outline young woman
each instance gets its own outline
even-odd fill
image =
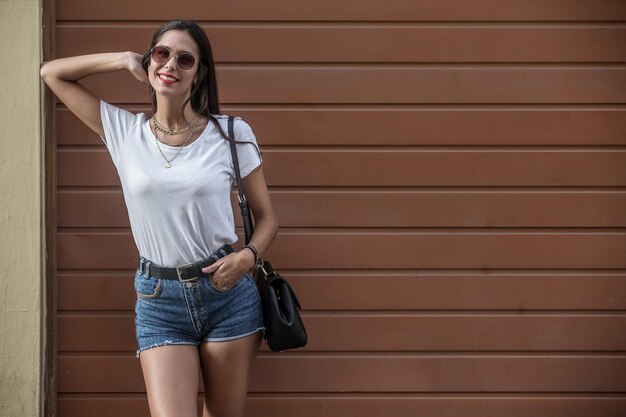
[[[140,256],[140,264],[135,275],[137,355],[141,362],[152,417],[197,417],[198,380],[201,372],[205,386],[204,417],[242,417],[251,367],[259,348],[263,329],[259,296],[249,271],[275,238],[278,226],[268,193],[255,137],[249,125],[240,118],[235,118],[234,129],[243,186],[255,220],[255,232],[248,246],[236,252],[230,245],[237,241],[230,198],[234,175],[227,130],[227,116],[220,115],[215,71],[211,48],[206,35],[196,23],[178,20],[169,22],[157,30],[145,55],[128,52],[94,54],[53,60],[42,65],[41,78],[73,113],[102,138],[118,171],[134,237]],[[139,81],[148,84],[154,116],[132,113],[100,100],[77,82],[89,75],[126,69]]]

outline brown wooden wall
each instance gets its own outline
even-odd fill
[[[123,50],[144,51],[156,26],[178,16],[199,21],[210,37],[216,58],[223,112],[241,115],[253,126],[264,152],[265,171],[282,230],[267,256],[291,280],[302,301],[311,343],[301,351],[275,354],[263,348],[255,365],[247,412],[248,417],[318,417],[625,416],[626,404],[626,7],[625,1],[569,0],[436,0],[178,1],[153,0],[148,2],[57,0],[56,56]],[[63,417],[148,416],[145,389],[135,351],[132,278],[137,259],[117,175],[101,140],[59,104],[57,115],[58,151],[58,416]],[[104,99],[138,112],[149,109],[146,91],[126,72],[87,78],[84,84]]]

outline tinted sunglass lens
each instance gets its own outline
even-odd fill
[[[155,62],[159,63],[163,63],[168,61],[170,57],[170,52],[167,48],[161,47],[155,47],[152,52],[152,58]]]
[[[179,53],[177,60],[177,64],[180,68],[184,70],[188,70],[192,68],[195,62],[195,58],[191,54],[181,53],[180,55]]]
[[[157,64],[162,64],[170,60],[171,52],[167,47],[158,46],[153,49],[151,54],[152,58]],[[180,69],[184,70],[188,70],[192,68],[196,61],[195,57],[189,53],[182,52],[178,54],[176,59],[177,65]]]

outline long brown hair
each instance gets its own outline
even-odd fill
[[[150,53],[152,49],[158,42],[164,33],[171,30],[177,30],[185,32],[193,38],[199,50],[199,59],[197,73],[197,80],[193,86],[190,95],[180,108],[179,115],[183,113],[185,107],[190,102],[195,113],[208,118],[209,122],[214,122],[222,137],[230,142],[254,144],[246,141],[237,141],[227,136],[214,114],[220,114],[218,87],[216,77],[215,64],[210,43],[206,34],[197,23],[185,20],[172,20],[157,29],[154,33],[149,47],[142,59],[142,66],[148,75],[148,66],[151,60]],[[156,92],[150,84],[149,90],[153,113],[156,113],[157,107]],[[255,146],[258,154],[261,155],[260,150]]]
[[[205,117],[209,117],[213,114],[220,114],[220,110],[219,97],[217,87],[217,78],[215,75],[215,62],[213,59],[213,53],[209,39],[201,28],[196,23],[185,20],[173,20],[158,28],[154,33],[150,46],[144,55],[141,63],[146,74],[148,73],[148,66],[150,63],[150,53],[159,41],[165,32],[172,30],[179,30],[190,35],[196,43],[200,55],[198,65],[198,71],[197,80],[192,87],[190,96],[185,102],[182,107],[184,108],[191,99],[191,108],[198,114]],[[156,112],[157,103],[154,89],[151,85],[148,87],[150,94],[150,100],[152,103],[152,111]]]

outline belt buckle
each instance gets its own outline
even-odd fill
[[[193,281],[195,281],[199,278],[196,276],[197,277],[185,278],[181,277],[181,272],[182,269],[188,267],[196,265],[192,263],[188,264],[182,265],[176,267],[177,277],[178,275],[178,281],[182,283]]]
[[[141,259],[139,269],[140,273],[148,277],[150,276],[150,270],[151,262],[146,259]]]

